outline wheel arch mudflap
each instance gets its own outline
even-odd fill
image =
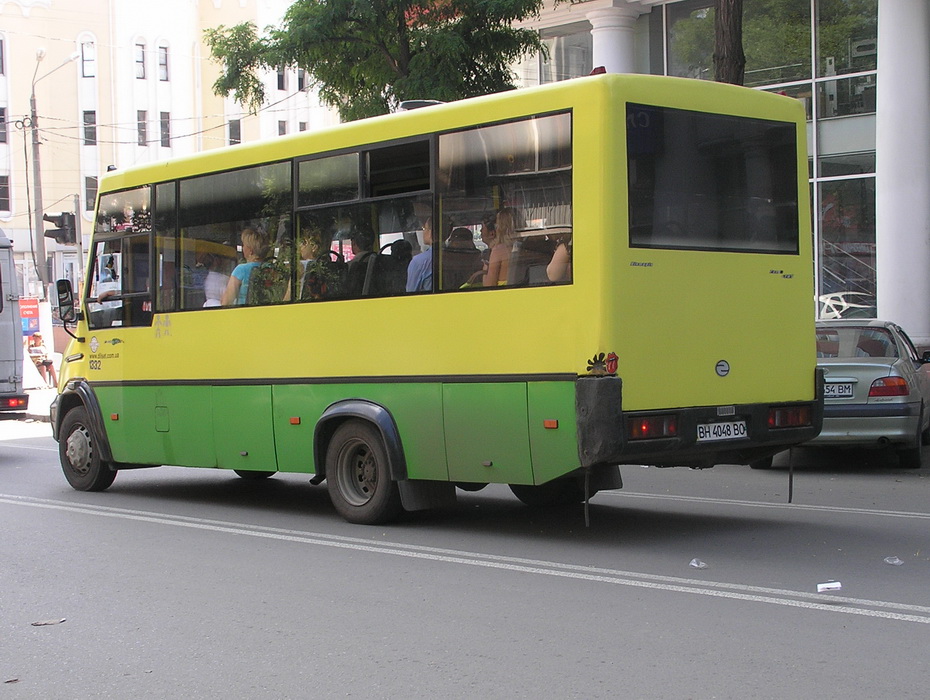
[[[87,411],[89,427],[92,431],[96,440],[102,461],[112,466],[113,462],[112,452],[104,425],[100,404],[92,387],[83,377],[69,381],[59,395],[55,397],[51,414],[52,418],[53,436],[57,441],[61,439],[60,430],[62,421],[68,412],[82,404]]]
[[[456,502],[455,486],[450,482],[408,479],[406,459],[399,431],[393,416],[387,408],[380,404],[366,399],[345,399],[334,403],[326,408],[315,426],[314,435],[314,451],[315,483],[321,482],[325,476],[326,453],[331,439],[338,427],[347,420],[360,419],[372,424],[379,432],[387,453],[391,479],[397,483],[404,509],[408,511],[415,511],[448,506]]]

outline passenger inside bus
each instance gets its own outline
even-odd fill
[[[570,235],[567,236],[555,237],[556,247],[551,259],[546,268],[546,276],[550,282],[570,282],[572,279],[572,240]]]
[[[205,296],[203,307],[216,307],[221,305],[221,300],[230,278],[227,258],[206,252],[197,255],[196,265],[206,270],[206,275],[203,282],[203,288]]]
[[[432,287],[432,221],[429,217],[423,225],[422,236],[424,245],[421,251],[412,258],[408,267],[406,288],[406,292],[430,291]]]
[[[348,263],[346,272],[348,293],[351,298],[367,295],[371,276],[377,253],[373,250],[375,239],[374,233],[369,229],[355,227],[350,235],[352,258]]]
[[[256,268],[267,258],[269,249],[269,242],[267,234],[246,227],[241,233],[242,253],[245,261],[234,268],[222,297],[221,302],[223,306],[242,305],[246,304],[251,273]]]
[[[470,229],[463,227],[456,227],[451,232],[441,251],[442,285],[443,290],[457,289],[468,282],[474,274],[482,269],[481,253],[475,245],[473,233]]]
[[[511,254],[514,248],[514,244],[518,237],[518,230],[525,228],[525,224],[522,214],[516,209],[512,207],[504,207],[497,214],[495,222],[495,242],[491,249],[487,272],[484,276],[482,284],[486,287],[492,287],[507,284]]]

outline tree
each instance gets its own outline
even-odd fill
[[[713,60],[716,81],[740,85],[744,84],[746,58],[744,54],[742,40],[743,0],[715,0],[715,34]]]
[[[410,99],[433,99],[445,102],[514,88],[510,65],[527,53],[545,50],[536,31],[513,28],[510,23],[538,15],[543,0],[297,0],[288,10],[280,28],[268,27],[261,36],[253,22],[207,30],[204,37],[214,59],[222,65],[222,73],[213,86],[215,94],[228,95],[255,111],[266,99],[258,71],[287,65],[305,69],[324,103],[336,108],[345,121],[389,112],[400,101]]]

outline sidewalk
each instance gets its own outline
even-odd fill
[[[57,389],[27,389],[25,393],[28,395],[29,399],[26,416],[28,420],[48,422],[50,418],[49,413],[50,404],[57,394]]]

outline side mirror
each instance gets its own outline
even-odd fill
[[[930,350],[926,351],[924,351],[921,357],[921,361],[925,364],[930,363]]]
[[[75,321],[77,316],[75,308],[73,291],[70,279],[60,279],[56,281],[56,289],[58,301],[59,317],[65,323],[70,323]]]

